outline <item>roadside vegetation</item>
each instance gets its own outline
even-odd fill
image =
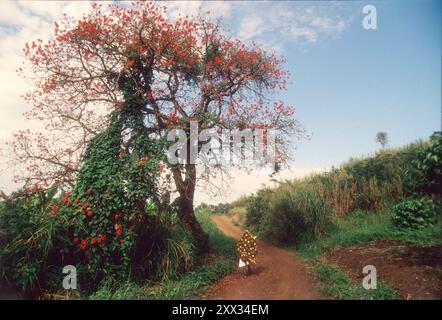
[[[192,250],[192,240],[177,225],[174,231],[169,234],[167,251],[163,252],[164,256],[161,260],[163,264],[162,277],[155,274],[143,281],[136,281],[128,274],[118,278],[109,276],[102,280],[98,289],[89,291],[83,290],[65,291],[61,289],[60,277],[54,277],[53,287],[59,290],[38,290],[34,286],[43,283],[39,273],[23,272],[24,279],[17,278],[16,283],[23,284],[21,288],[17,286],[11,288],[7,283],[3,282],[2,285],[11,289],[15,289],[16,296],[31,297],[37,297],[45,299],[90,299],[94,300],[113,299],[188,299],[196,297],[215,281],[231,272],[235,265],[235,242],[223,234],[213,223],[208,212],[204,210],[197,210],[197,217],[203,228],[210,236],[210,250],[207,254],[196,257]],[[36,272],[40,270],[38,256],[42,256],[42,252],[36,252],[34,257],[29,256],[30,252],[24,252],[25,255],[20,258],[14,266],[7,264],[10,260],[2,259],[2,271],[3,281],[7,280],[6,276],[17,270],[21,271],[30,266],[34,266]],[[31,241],[40,241],[37,245],[42,247],[53,230],[50,225],[43,224],[38,235],[31,235]],[[20,221],[25,218],[21,214],[11,223],[17,228],[27,225],[26,231],[33,230],[29,221]],[[35,196],[25,204],[41,205],[41,200]],[[6,250],[10,250],[9,246],[2,250],[2,257],[10,257]],[[5,221],[5,204],[2,204],[3,224]],[[33,264],[25,265],[25,259],[34,259]],[[28,219],[38,223],[38,217]],[[20,247],[22,242],[18,241],[14,248]],[[26,244],[28,239],[24,238],[23,242]],[[49,251],[52,246],[48,241]],[[5,229],[1,229],[4,235]],[[152,259],[152,255],[146,258]],[[189,265],[185,266],[186,261]]]
[[[435,132],[429,141],[420,141],[398,149],[382,149],[372,156],[359,159],[352,159],[338,168],[333,168],[329,171],[304,178],[281,183],[279,187],[272,189],[267,188],[259,190],[254,196],[241,199],[244,227],[251,229],[262,239],[282,246],[296,248],[300,256],[309,262],[323,292],[332,298],[347,299],[392,299],[399,295],[385,283],[381,283],[377,291],[368,296],[354,286],[345,273],[336,266],[329,265],[321,259],[321,255],[333,248],[342,247],[384,239],[397,239],[408,245],[423,247],[441,245],[442,145],[442,137],[440,132]]]
[[[396,291],[382,281],[378,282],[376,290],[365,290],[362,286],[353,284],[345,272],[344,272],[335,266],[323,263],[316,263],[314,269],[315,276],[319,283],[318,288],[322,293],[331,298],[343,300],[391,300],[398,299],[398,295]]]
[[[235,268],[235,241],[223,234],[215,225],[210,218],[210,215],[208,211],[201,209],[197,211],[197,217],[203,228],[209,235],[210,246],[212,250],[210,254],[200,259],[192,270],[179,276],[174,279],[165,279],[160,282],[150,282],[142,285],[131,282],[115,285],[106,283],[96,292],[85,298],[92,299],[141,299],[164,300],[187,299],[195,298],[202,293],[212,284],[222,277],[230,273]]]

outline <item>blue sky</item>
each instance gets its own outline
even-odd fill
[[[306,49],[297,47],[295,43],[289,44],[286,52],[289,68],[293,73],[294,82],[286,94],[286,99],[296,105],[299,119],[313,135],[310,141],[301,143],[296,154],[295,166],[306,167],[327,167],[331,165],[337,165],[351,157],[369,154],[380,147],[373,141],[377,131],[387,131],[390,138],[390,146],[400,146],[414,141],[420,138],[425,139],[434,131],[441,129],[441,1],[383,1],[370,3],[376,5],[378,17],[377,30],[366,30],[362,28],[362,8],[365,3],[359,2],[348,3],[344,5],[354,8],[356,15],[351,25],[336,39],[329,39],[320,44],[313,44]]]
[[[389,134],[391,148],[429,137],[433,131],[441,129],[441,0],[379,1],[301,1],[297,2],[285,1],[206,2],[196,1],[176,1],[168,3],[170,17],[178,13],[191,14],[209,10],[216,16],[222,16],[230,34],[247,42],[254,40],[269,49],[273,49],[287,57],[287,68],[291,71],[293,82],[279,98],[296,107],[298,118],[313,138],[299,144],[292,167],[296,170],[295,177],[312,171],[338,165],[352,157],[371,154],[379,148],[374,139],[377,131],[385,131]],[[59,20],[64,13],[78,17],[89,10],[90,4],[86,1],[0,1],[0,71],[2,75],[0,90],[0,165],[7,163],[7,149],[4,144],[15,130],[29,128],[38,130],[39,124],[26,122],[21,114],[30,108],[20,96],[25,91],[26,85],[15,73],[22,60],[21,51],[24,43],[33,39],[51,37],[53,20]],[[268,176],[255,174],[253,182],[246,176],[237,176],[230,188],[234,198],[240,194],[253,192],[263,183],[268,183]],[[364,16],[361,9],[367,4],[375,5],[377,12],[377,30],[364,30],[361,23]],[[13,174],[20,172],[20,168],[12,169],[7,165],[0,169],[0,190],[10,191],[17,187],[11,182]],[[287,173],[284,177],[293,177],[292,173]]]

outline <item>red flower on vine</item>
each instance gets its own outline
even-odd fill
[[[106,240],[106,236],[102,234],[101,233],[98,237],[98,243],[101,244],[105,242]]]
[[[122,234],[122,226],[121,224],[117,224],[116,226],[116,230],[117,236],[121,236]]]

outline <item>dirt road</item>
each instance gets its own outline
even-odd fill
[[[251,300],[263,299],[267,300],[282,299],[320,299],[319,295],[315,292],[313,282],[311,278],[307,273],[304,265],[292,252],[278,248],[262,241],[258,241],[258,248],[257,265],[252,267],[252,274],[246,279],[243,280],[241,270],[237,269],[236,271],[222,279],[210,289],[201,299],[228,299]],[[213,220],[219,228],[228,236],[238,240],[241,236],[243,232],[231,222],[230,218],[225,216],[214,216]]]

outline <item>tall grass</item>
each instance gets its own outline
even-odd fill
[[[330,222],[328,214],[330,210],[329,204],[323,198],[320,191],[309,182],[299,183],[292,183],[288,182],[278,188],[277,192],[273,192],[270,200],[270,204],[267,211],[262,213],[260,220],[260,228],[259,233],[263,238],[276,243],[290,244],[309,240],[321,235]],[[250,218],[250,214],[246,217]]]
[[[262,189],[248,201],[245,225],[255,231],[262,237],[274,243],[287,244],[298,244],[318,238],[328,230],[339,217],[344,217],[356,210],[367,212],[384,210],[391,204],[397,202],[406,195],[405,186],[405,173],[410,167],[411,161],[417,158],[418,153],[428,142],[419,142],[398,149],[383,150],[370,157],[351,160],[338,168],[333,168],[327,172],[312,175],[303,179],[297,179],[283,183],[275,189]]]

